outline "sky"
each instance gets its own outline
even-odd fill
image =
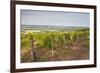
[[[42,25],[57,26],[66,26],[81,27],[89,27],[90,21],[89,22],[90,18],[89,19],[90,15],[89,13],[75,12],[71,12],[57,11],[47,11],[41,10],[43,11],[37,10],[21,10],[21,14],[20,12],[21,16],[21,25]]]

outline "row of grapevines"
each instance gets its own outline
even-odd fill
[[[63,48],[67,45],[71,45],[72,43],[76,41],[89,40],[89,30],[77,30],[77,31],[63,32],[57,31],[59,32],[41,32],[35,33],[37,32],[25,34],[23,32],[21,35],[21,47],[24,48],[29,48],[30,46],[30,40],[34,38],[35,42],[34,43],[36,47],[41,48],[46,48],[51,49],[52,48],[56,49],[62,47]]]

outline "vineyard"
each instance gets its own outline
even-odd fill
[[[21,62],[25,63],[26,62],[38,62],[53,61],[58,61],[73,60],[82,60],[89,59],[89,29],[76,29],[78,30],[68,31],[48,31],[34,32],[24,33],[26,32],[21,32]]]

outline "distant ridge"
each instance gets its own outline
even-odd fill
[[[77,27],[82,28],[88,28],[90,27],[82,26],[59,26],[55,25],[57,26],[53,25],[27,25],[23,24],[20,26],[23,26],[34,27],[32,26],[36,27],[34,26],[39,27],[70,27],[77,28],[75,27],[79,28]]]
[[[71,31],[79,29],[90,29],[87,27],[82,27],[68,26],[53,26],[49,25],[51,26],[47,25],[21,25],[21,31],[31,30],[35,30],[46,31]]]

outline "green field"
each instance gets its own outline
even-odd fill
[[[37,62],[54,61],[59,61],[76,60],[82,60],[89,59],[89,28],[81,27],[76,28],[72,27],[68,28],[67,26],[67,28],[63,27],[47,27],[49,28],[45,27],[46,28],[42,27],[37,27],[39,26],[31,27],[32,28],[25,26],[20,30],[22,30],[21,33],[21,62],[25,63],[28,62]]]

